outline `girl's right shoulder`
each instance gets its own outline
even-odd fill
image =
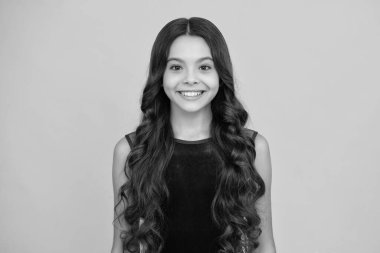
[[[119,140],[117,142],[114,148],[114,153],[115,157],[126,157],[127,155],[130,151],[130,147],[128,142],[125,136]]]
[[[125,138],[129,144],[130,147],[132,147],[135,139],[135,134],[137,133],[133,132],[131,132],[127,134],[126,133]]]
[[[135,132],[131,132],[127,134],[126,134],[120,139],[117,142],[114,148],[114,154],[120,156],[125,156],[130,152],[132,144],[134,140],[134,138]]]

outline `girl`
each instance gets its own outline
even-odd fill
[[[271,166],[269,148],[266,139],[255,131],[244,127],[249,116],[235,95],[231,60],[225,40],[216,26],[206,19],[193,17],[189,19],[183,18],[176,19],[165,25],[159,33],[152,48],[148,77],[141,100],[142,119],[135,131],[129,133],[115,145],[113,161],[113,180],[115,207],[114,234],[112,253],[131,252],[191,253],[214,252],[252,252],[275,253],[271,216]]]

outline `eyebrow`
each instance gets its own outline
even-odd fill
[[[212,58],[207,56],[208,57],[203,57],[198,59],[196,62],[200,62],[204,60],[209,60],[213,61],[213,60]],[[174,60],[177,61],[182,62],[184,61],[179,58],[173,57],[169,58],[168,58],[167,62]]]

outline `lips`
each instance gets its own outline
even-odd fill
[[[196,98],[201,96],[207,91],[203,90],[186,90],[181,91],[177,91],[181,96],[189,98]]]
[[[187,96],[199,96],[201,95],[206,91],[202,90],[199,90],[195,91],[177,91],[179,94]]]
[[[179,92],[205,92],[205,90],[179,90],[181,91],[176,91]]]

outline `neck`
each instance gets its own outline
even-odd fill
[[[207,107],[207,108],[198,112],[186,112],[172,109],[170,113],[170,117],[171,125],[173,130],[174,138],[188,140],[196,140],[208,138],[210,137],[210,130],[212,115],[211,107]]]

